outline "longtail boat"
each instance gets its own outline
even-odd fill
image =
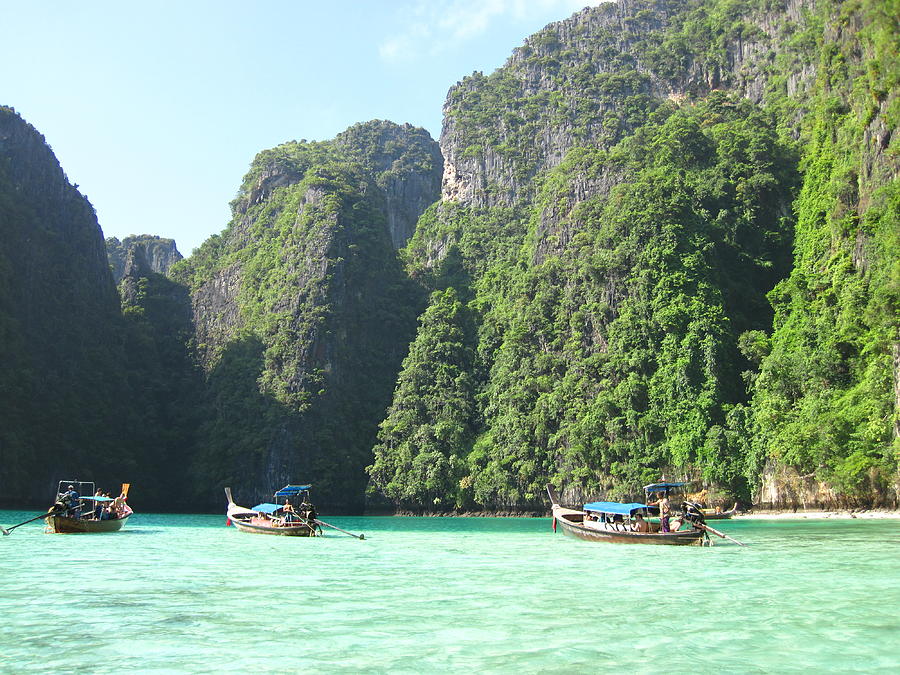
[[[695,495],[685,495],[685,499],[700,511],[703,515],[705,520],[712,520],[731,519],[738,511],[737,501],[729,511],[703,507],[699,502],[705,501],[706,489]],[[661,482],[647,485],[643,487],[646,497],[646,501],[650,503],[661,496],[668,498],[672,495],[682,493],[686,482]]]
[[[710,520],[731,519],[738,511],[738,505],[736,501],[730,510],[724,511],[707,508],[701,509],[706,520]]]
[[[121,530],[133,512],[126,502],[130,484],[123,484],[120,495],[116,498],[97,494],[91,481],[64,480],[59,482],[55,503],[46,516],[46,532],[51,533],[101,533]]]
[[[646,521],[645,517],[658,515],[658,509],[650,505],[639,503],[597,502],[585,504],[581,510],[562,507],[551,486],[546,486],[551,501],[554,526],[559,522],[564,534],[587,541],[638,544],[675,545],[701,545],[708,540],[707,529],[702,523],[702,516],[692,511],[673,521],[673,531],[659,532],[659,524]]]
[[[236,505],[230,487],[224,488],[228,504],[226,514],[228,523],[234,525],[239,531],[260,534],[307,537],[320,536],[322,531],[315,509],[308,500],[310,485],[288,485],[274,493],[275,500],[284,499],[284,503],[259,503],[251,509]]]

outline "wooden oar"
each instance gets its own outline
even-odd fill
[[[53,516],[58,514],[59,511],[53,510],[15,525],[7,529],[2,527],[0,527],[4,536],[8,536],[11,531],[22,525],[41,519]]]
[[[745,546],[746,545],[721,532],[705,524],[695,523],[696,526],[701,528],[718,536],[729,540],[741,546]]]
[[[315,522],[321,525],[324,525],[356,538],[360,540],[364,540],[365,538],[364,534],[357,535],[317,519],[311,519]]]

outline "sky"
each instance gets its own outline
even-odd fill
[[[93,204],[105,237],[151,234],[172,238],[186,257],[208,237],[225,229],[230,218],[230,205],[255,154],[289,140],[327,140],[356,123],[380,118],[426,128],[437,141],[441,132],[442,106],[449,88],[474,71],[493,72],[530,35],[598,0],[195,0],[0,0],[0,105],[10,106],[44,135],[68,177]]]

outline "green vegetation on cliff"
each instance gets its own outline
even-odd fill
[[[888,503],[900,460],[900,430],[895,387],[900,378],[900,199],[897,128],[900,122],[898,2],[851,2],[835,7],[836,18],[821,40],[817,84],[809,103],[809,121],[804,127],[803,187],[794,205],[797,221],[793,269],[769,295],[776,312],[771,339],[761,340],[765,353],[753,381],[754,459],[758,466],[773,460],[829,484],[844,504]]]
[[[378,121],[356,125],[329,142],[289,142],[258,154],[236,195],[229,226],[162,277],[145,256],[109,241],[123,278],[117,303],[98,225],[90,204],[69,185],[42,138],[7,108],[0,108],[0,342],[4,347],[0,402],[0,488],[10,499],[33,498],[60,471],[173,485],[191,506],[219,506],[224,484],[252,498],[291,480],[312,480],[321,505],[356,510],[384,499],[406,510],[533,509],[544,507],[543,485],[552,481],[569,500],[636,497],[642,484],[664,476],[697,479],[720,497],[794,504],[898,504],[900,450],[900,207],[897,128],[900,121],[897,0],[631,0],[587,9],[534,35],[495,74],[471,76],[449,91],[441,152],[424,130]]]
[[[466,473],[464,459],[472,440],[474,382],[472,372],[474,361],[472,326],[468,313],[452,287],[444,291],[435,291],[429,306],[420,319],[420,329],[403,364],[393,402],[379,433],[380,444],[375,447],[375,461],[369,470],[375,481],[384,486],[385,495],[400,505],[417,507],[421,505],[460,507],[464,505],[460,493],[460,481]]]
[[[478,340],[464,416],[475,426],[451,446],[418,455],[416,438],[439,418],[397,418],[409,406],[409,367],[419,374],[415,391],[454,401],[461,392],[412,363],[404,370],[371,469],[373,487],[406,508],[526,508],[539,506],[548,480],[564,488],[570,498],[637,496],[640,485],[666,475],[692,478],[743,501],[756,497],[773,466],[816,477],[838,501],[896,502],[888,487],[897,475],[897,404],[894,398],[898,344],[898,237],[896,180],[897,64],[896,13],[876,2],[809,3],[786,10],[780,3],[707,1],[634,3],[625,17],[610,7],[588,11],[536,34],[502,69],[487,77],[476,74],[450,92],[446,138],[460,177],[451,189],[462,201],[441,203],[426,214],[405,253],[411,274],[435,288],[455,288],[475,317]],[[423,318],[419,336],[440,340]],[[674,103],[658,95],[668,88]]]
[[[434,142],[423,131],[377,121],[352,128],[330,143],[292,142],[258,154],[233,205],[235,217],[227,230],[204,244],[191,258],[175,266],[172,274],[192,288],[195,306],[221,307],[223,312],[205,311],[197,316],[197,348],[208,372],[205,411],[192,470],[198,483],[266,485],[294,480],[315,480],[321,502],[360,509],[366,480],[364,470],[400,364],[414,333],[415,317],[421,306],[420,292],[405,274],[393,245],[390,223],[402,221],[404,209],[415,209],[390,191],[395,181],[430,176],[430,191],[418,197],[426,205],[436,199],[441,166]]]

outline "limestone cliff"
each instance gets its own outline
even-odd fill
[[[68,180],[42,135],[10,108],[0,107],[0,336],[3,379],[0,394],[0,500],[48,500],[56,479],[92,474],[96,480],[118,479],[121,468],[114,468],[107,463],[118,450],[123,435],[121,425],[107,417],[121,413],[129,398],[127,384],[117,371],[116,360],[121,353],[117,330],[120,326],[119,302],[107,262],[103,237],[91,204]]]
[[[664,101],[685,101],[719,88],[735,91],[757,103],[764,99],[776,55],[792,62],[791,77],[780,85],[793,94],[809,86],[813,73],[811,54],[800,51],[789,40],[807,21],[806,11],[813,0],[799,0],[757,7],[750,4],[727,6],[671,0],[621,0],[586,9],[567,19],[550,25],[526,40],[499,70],[487,76],[477,72],[451,88],[445,103],[441,147],[445,160],[442,199],[478,206],[507,205],[534,196],[533,177],[559,164],[573,147],[588,145],[610,147],[643,123],[649,113]],[[711,31],[698,30],[697,19],[712,12]]]
[[[131,260],[147,273],[154,273],[166,276],[172,265],[183,258],[177,248],[174,240],[160,237],[155,235],[144,235],[136,236],[132,235],[120,241],[115,237],[110,237],[106,239],[107,252],[115,281],[118,284],[126,273],[126,268]]]
[[[315,480],[320,500],[336,508],[361,507],[366,456],[411,335],[418,303],[416,290],[403,273],[395,249],[405,242],[418,215],[439,196],[441,165],[436,143],[423,130],[382,121],[357,125],[328,143],[291,142],[257,155],[233,205],[234,218],[224,233],[209,240],[189,259],[175,267],[174,276],[191,287],[197,352],[208,377],[210,409],[194,470],[222,484],[239,482],[247,493],[263,498],[266,491],[289,481]]]
[[[462,290],[479,321],[473,402],[471,446],[450,451],[393,458],[390,446],[414,447],[405,436],[428,432],[430,420],[406,421],[401,433],[384,429],[374,488],[401,497],[403,508],[421,508],[440,483],[457,507],[525,508],[541,499],[541,482],[552,480],[569,495],[635,497],[641,483],[666,474],[698,479],[708,487],[763,504],[897,504],[900,484],[896,455],[898,422],[896,289],[897,241],[897,39],[891,12],[878,2],[621,0],[586,9],[531,36],[497,72],[472,74],[450,90],[444,108],[442,202],[424,215],[405,252],[412,274],[435,287]]]

